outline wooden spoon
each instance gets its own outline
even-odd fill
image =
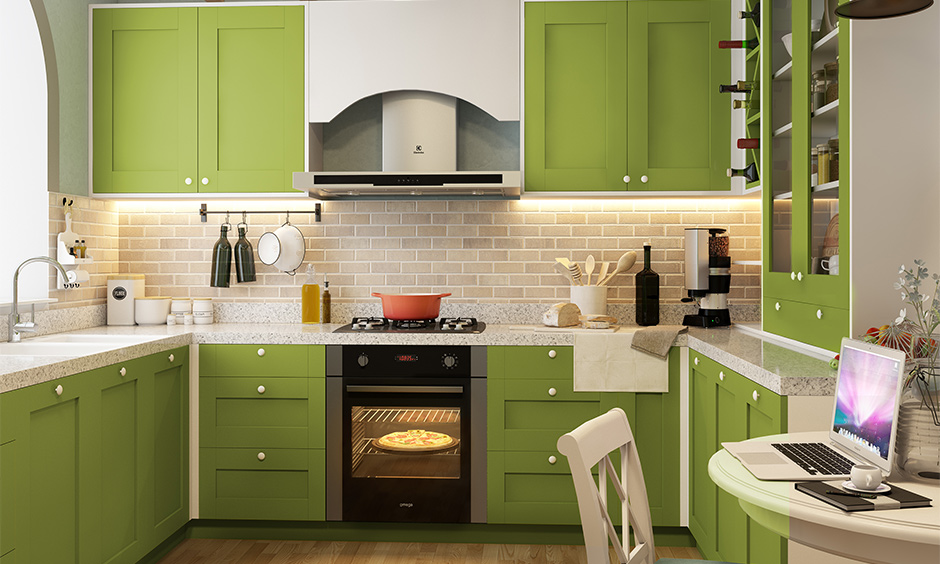
[[[588,255],[587,259],[586,259],[584,272],[585,276],[585,285],[591,285],[591,276],[594,270],[595,266],[595,260],[593,255]]]
[[[610,263],[609,261],[604,261],[601,265],[600,271],[599,271],[596,285],[600,285],[601,281],[605,278],[607,274],[609,269]]]
[[[636,251],[628,251],[621,256],[613,272],[601,282],[598,285],[602,286],[607,284],[613,277],[620,273],[630,269],[635,264],[637,257]]]

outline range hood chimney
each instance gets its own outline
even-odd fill
[[[402,198],[483,198],[518,199],[521,191],[520,171],[457,171],[457,98],[432,92],[411,90],[387,92],[382,95],[382,172],[295,172],[293,176],[293,188],[308,192],[311,197],[319,199],[384,199],[393,197]]]

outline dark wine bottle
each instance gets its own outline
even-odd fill
[[[745,169],[737,169],[731,168],[727,169],[727,177],[742,177],[746,178],[748,182],[753,182],[759,180],[758,171],[757,167],[755,163],[751,163]]]
[[[742,149],[758,149],[760,145],[760,138],[739,138],[737,141],[737,148]]]
[[[753,49],[759,45],[759,40],[756,38],[745,40],[723,40],[719,41],[719,48],[724,49],[736,49],[740,48],[747,49]]]
[[[730,85],[719,85],[719,93],[747,93],[751,92],[751,88],[742,88],[737,84]]]
[[[251,243],[245,238],[247,227],[238,226],[237,228],[239,237],[234,247],[234,253],[236,272],[236,278],[239,283],[256,281],[256,277],[253,251]]]
[[[651,248],[650,244],[644,244],[644,269],[635,275],[636,299],[636,323],[641,326],[648,326],[659,325],[659,275],[651,269]]]
[[[738,15],[739,19],[751,19],[758,28],[760,27],[760,2],[757,2],[754,7],[752,11],[739,11]]]
[[[232,247],[227,238],[228,225],[224,223],[221,227],[221,234],[213,249],[212,256],[210,282],[210,286],[215,287],[229,287],[230,283],[232,255]]]

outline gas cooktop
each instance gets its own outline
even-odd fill
[[[439,319],[425,320],[391,320],[379,317],[354,317],[351,323],[334,330],[334,333],[368,332],[373,333],[450,333],[477,334],[483,332],[486,323],[479,322],[474,318],[451,318],[443,317]]]

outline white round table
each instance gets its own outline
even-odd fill
[[[792,481],[759,481],[731,454],[723,449],[711,457],[708,467],[709,476],[719,487],[737,497],[744,511],[757,522],[783,537],[823,551],[874,564],[940,564],[940,485],[891,477],[888,482],[931,499],[933,507],[872,511],[846,512],[796,490]],[[827,434],[822,432],[760,437],[754,441],[780,440],[826,442]]]

